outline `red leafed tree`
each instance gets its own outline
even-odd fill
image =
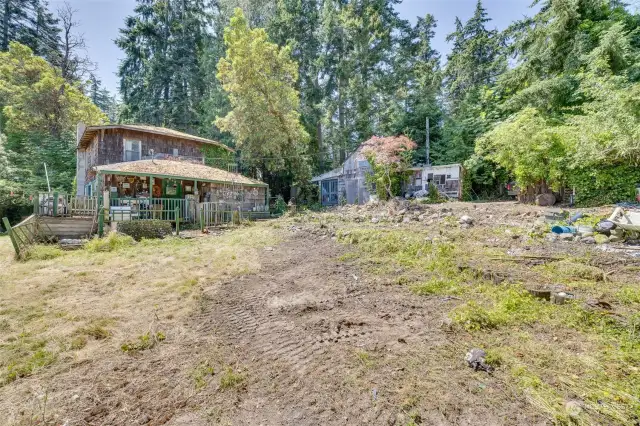
[[[410,164],[411,152],[417,148],[417,144],[407,137],[403,135],[398,136],[382,137],[374,136],[362,144],[362,151],[372,166],[373,174],[370,179],[371,182],[376,184],[376,189],[378,196],[382,199],[386,199],[400,194],[402,183],[407,177],[407,169]]]

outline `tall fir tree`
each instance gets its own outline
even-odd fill
[[[50,60],[54,59],[59,53],[60,47],[60,31],[57,18],[48,10],[48,2],[44,0],[0,0],[0,51],[7,51],[11,41],[16,41],[31,48],[36,55],[42,56]]]
[[[210,3],[204,0],[138,0],[134,16],[128,17],[116,43],[126,54],[119,68],[120,88],[124,104],[122,115],[124,121],[142,122],[155,125],[165,126],[196,133],[201,129],[202,104],[206,98],[206,87],[202,64],[206,44],[209,36],[208,29],[210,22]]]

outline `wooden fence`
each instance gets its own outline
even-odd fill
[[[20,223],[12,227],[5,216],[2,220],[5,228],[11,241],[18,258],[23,258],[30,246],[46,239],[45,235],[50,233],[45,232],[46,224],[41,221],[39,217],[35,215],[31,215]]]
[[[265,219],[270,217],[268,211],[264,212],[260,211],[244,211],[229,204],[220,204],[216,202],[204,202],[198,204],[200,223],[200,227],[203,228],[220,225],[224,223],[231,223],[235,221]]]

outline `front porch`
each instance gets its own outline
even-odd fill
[[[115,164],[97,167],[95,185],[104,199],[102,204],[108,207],[110,220],[115,221],[149,219],[190,222],[195,223],[202,221],[206,227],[210,222],[230,221],[233,212],[237,212],[240,216],[249,218],[268,217],[268,185],[244,176],[199,164],[162,160],[144,160],[140,161]]]

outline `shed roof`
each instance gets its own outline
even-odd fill
[[[141,160],[129,162],[115,163],[96,167],[96,170],[101,173],[123,175],[157,176],[158,177],[181,178],[187,180],[194,180],[219,183],[226,183],[230,182],[250,186],[266,186],[268,185],[258,180],[252,179],[237,173],[233,173],[209,166],[187,162],[167,160]]]
[[[312,178],[311,182],[318,182],[324,180],[337,178],[343,175],[344,173],[343,167],[342,166],[337,168],[323,174],[316,176]]]
[[[189,140],[202,143],[214,145],[218,146],[231,152],[235,152],[234,150],[221,143],[220,142],[192,135],[171,129],[147,125],[133,124],[119,124],[115,125],[87,126],[78,137],[78,147],[85,147],[100,130],[115,129],[122,129],[142,132],[156,134],[171,137]]]

